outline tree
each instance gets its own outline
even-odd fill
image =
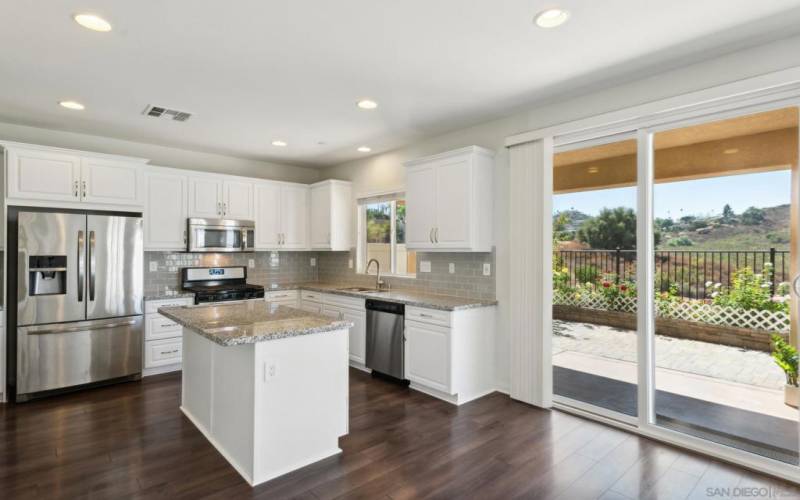
[[[597,249],[636,249],[636,216],[632,208],[618,207],[613,209],[603,208],[597,216],[584,221],[577,233],[578,240],[587,243],[591,247]],[[660,231],[656,230],[654,236],[655,244],[658,245],[660,238]]]
[[[735,214],[733,210],[729,204],[725,204],[722,211],[722,219],[727,222],[734,220]]]
[[[765,210],[751,206],[742,213],[741,218],[742,223],[746,225],[757,225],[762,223],[765,219]]]

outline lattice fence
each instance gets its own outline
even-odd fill
[[[789,331],[790,322],[789,313],[757,310],[749,310],[725,306],[709,304],[696,300],[687,300],[674,302],[656,300],[657,315],[661,317],[728,326],[772,331],[784,333]],[[635,313],[637,309],[636,297],[622,297],[610,300],[600,295],[596,294],[554,291],[553,300],[554,305],[564,305],[596,310],[608,310],[631,313]]]

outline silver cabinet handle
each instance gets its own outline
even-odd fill
[[[429,232],[429,239],[432,244],[434,242],[433,237],[433,233],[434,229],[432,227]]]
[[[187,232],[185,229],[183,232],[183,243],[186,244],[187,242]]]
[[[94,301],[95,299],[96,268],[96,240],[95,231],[90,231],[89,234],[89,301]]]
[[[433,318],[433,316],[428,314],[423,313],[419,313],[419,316],[422,317],[429,318]]]
[[[161,324],[161,327],[164,328],[168,328],[173,327],[177,325],[176,323],[170,323],[166,324]]]
[[[440,228],[436,227],[434,233],[435,243],[437,243],[438,245],[439,241],[438,235],[439,233],[439,229]]]
[[[86,181],[82,181],[82,198],[86,198],[87,190],[87,185]]]
[[[227,213],[227,203],[223,202],[222,207],[223,205],[223,215],[226,215]]]
[[[78,271],[77,282],[77,287],[78,301],[82,303],[84,296],[85,270],[85,261],[83,253],[85,245],[84,238],[84,232],[79,230],[78,232],[77,249],[77,267]]]
[[[79,183],[76,179],[76,181],[74,181],[74,197],[78,198],[79,196]]]
[[[217,202],[217,213],[218,215],[222,215],[222,211],[221,204],[222,206],[221,202]]]

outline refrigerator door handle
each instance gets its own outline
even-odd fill
[[[136,320],[129,320],[127,321],[117,322],[85,327],[58,327],[36,330],[31,330],[26,333],[29,335],[43,335],[63,333],[72,333],[117,328],[125,326],[131,326],[136,324]]]
[[[94,301],[95,299],[96,265],[96,240],[95,231],[89,231],[89,297],[89,301]]]
[[[85,260],[83,252],[85,247],[84,236],[84,232],[79,230],[78,232],[77,249],[77,266],[78,270],[77,277],[77,288],[78,302],[82,302],[84,298],[85,268]]]

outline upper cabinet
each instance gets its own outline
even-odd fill
[[[145,173],[146,198],[144,228],[144,250],[187,250],[187,190],[188,180],[187,176],[173,170],[157,168],[153,168]]]
[[[320,250],[349,251],[352,246],[352,223],[354,216],[354,211],[352,207],[352,187],[350,182],[334,180],[328,180],[311,185],[311,203],[310,218],[311,248]]]
[[[143,160],[71,152],[52,148],[18,147],[14,145],[4,145],[7,176],[7,194],[10,201],[27,200],[38,202],[53,202],[68,206],[76,203],[82,205],[141,207],[144,203]]]
[[[308,248],[308,186],[296,184],[290,184],[274,182],[263,182],[255,185],[255,194],[256,250],[302,250]]]
[[[204,218],[222,218],[251,220],[254,216],[254,183],[243,181],[233,181],[210,175],[199,175],[190,177],[189,182],[189,217]]]
[[[432,251],[457,251],[490,252],[493,245],[492,229],[493,205],[493,151],[475,146],[406,162],[406,244],[409,249]]]

